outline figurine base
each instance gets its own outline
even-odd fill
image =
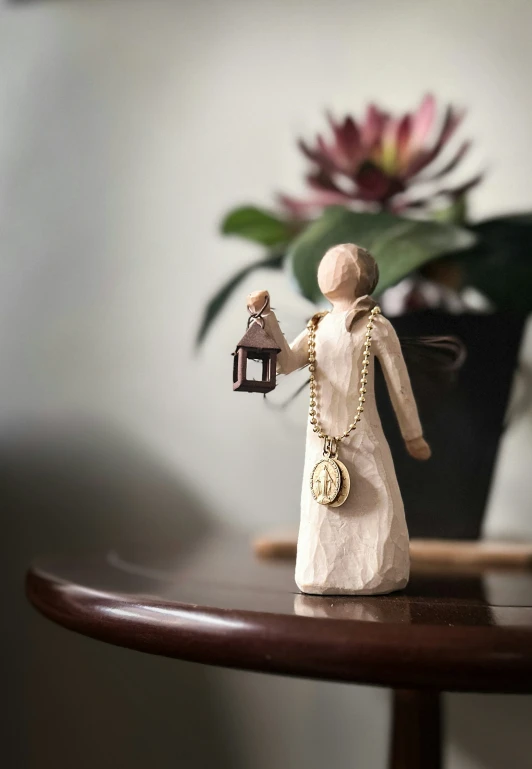
[[[325,587],[309,585],[297,585],[299,589],[303,594],[321,596],[327,595],[332,596],[370,596],[391,594],[404,589],[408,583],[408,579],[403,579],[392,587],[388,586],[381,588],[377,588],[369,590],[365,589],[359,590],[347,588]]]

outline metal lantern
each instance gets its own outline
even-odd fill
[[[274,389],[276,385],[276,368],[277,354],[281,351],[276,343],[265,330],[263,318],[257,313],[248,320],[248,330],[238,344],[234,353],[233,376],[233,390],[237,391],[267,393]],[[249,379],[247,369],[249,360],[262,361],[262,379]]]

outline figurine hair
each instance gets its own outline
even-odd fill
[[[357,272],[357,280],[356,297],[367,295],[371,295],[376,289],[379,279],[379,270],[377,262],[371,254],[362,247],[351,244],[347,244],[342,247],[348,251],[354,262]]]

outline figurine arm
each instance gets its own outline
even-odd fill
[[[247,299],[247,308],[254,312],[258,312],[262,309],[265,330],[277,343],[281,351],[277,359],[277,373],[288,374],[308,364],[308,333],[306,329],[295,339],[292,345],[288,344],[279,324],[274,312],[270,309],[270,297],[266,290],[252,292]]]
[[[374,322],[373,342],[375,346],[375,353],[379,359],[383,371],[390,396],[407,449],[414,458],[427,460],[430,456],[430,448],[423,437],[423,433],[413,392],[407,368],[403,357],[400,343],[392,324],[380,315]]]
[[[274,338],[281,350],[277,359],[277,373],[288,374],[309,364],[308,355],[308,333],[306,329],[297,337],[291,345],[288,344],[281,329],[274,312],[270,311],[264,318],[265,324],[265,330]]]

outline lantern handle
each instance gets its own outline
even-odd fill
[[[261,309],[257,312],[252,312],[248,304],[248,312],[250,312],[250,317],[249,317],[247,326],[249,328],[252,322],[258,322],[261,326],[261,328],[264,328],[264,320],[262,314],[266,308],[270,300],[268,295]]]

